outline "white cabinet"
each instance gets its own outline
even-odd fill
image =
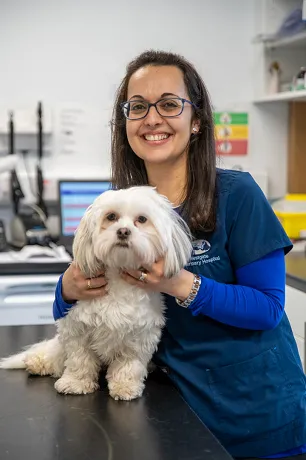
[[[0,276],[0,325],[27,325],[50,324],[54,323],[53,314],[53,303],[55,290],[59,275],[26,275],[22,276]]]
[[[289,319],[296,340],[300,355],[302,361],[305,369],[305,334],[306,312],[306,293],[286,285],[286,308],[285,310]]]

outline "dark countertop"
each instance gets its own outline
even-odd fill
[[[115,401],[109,397],[105,388],[105,380],[101,378],[101,390],[91,395],[73,396],[58,395],[53,387],[54,380],[48,377],[32,377],[22,370],[12,371],[0,370],[0,389],[1,393],[0,412],[0,458],[15,460],[96,460],[228,460],[232,459],[207,429],[188,407],[163,373],[156,372],[149,377],[143,398],[130,402]],[[19,351],[24,346],[54,335],[55,330],[53,326],[16,326],[0,328],[0,357]]]
[[[290,252],[286,257],[286,284],[292,287],[302,291],[306,293],[306,253],[300,252]]]
[[[14,263],[0,263],[0,276],[25,275],[43,275],[56,274],[60,275],[62,273],[67,269],[69,264],[66,262],[54,262],[46,263],[24,262],[18,262]]]

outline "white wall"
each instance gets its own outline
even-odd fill
[[[152,2],[118,0],[114,1],[86,0],[0,0],[0,105],[13,108],[30,104],[34,106],[39,99],[56,112],[53,155],[45,159],[45,175],[63,177],[77,175],[107,175],[109,170],[109,132],[108,123],[115,90],[124,74],[125,67],[129,60],[147,48],[157,48],[181,53],[195,64],[204,78],[216,110],[251,110],[251,124],[253,109],[250,103],[253,97],[254,51],[251,41],[255,34],[254,12],[256,0],[156,0]],[[73,157],[62,153],[58,121],[58,107],[64,104],[67,108],[75,104],[87,108],[90,117],[87,121],[91,126],[80,152]],[[266,170],[269,153],[261,150],[256,138],[256,115],[251,132],[250,151],[247,157],[222,159],[221,165],[230,167],[238,163],[247,169],[262,171]]]

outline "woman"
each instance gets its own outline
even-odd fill
[[[144,274],[138,270],[122,274],[127,282],[164,293],[167,304],[167,324],[155,360],[168,374],[187,402],[234,457],[288,457],[297,455],[306,459],[305,379],[294,338],[284,309],[285,297],[285,255],[292,246],[262,192],[248,173],[217,170],[215,148],[213,119],[207,91],[197,71],[184,58],[169,53],[149,51],[142,54],[129,64],[126,75],[119,89],[114,108],[112,142],[112,179],[115,187],[124,188],[134,185],[149,184],[156,187],[160,193],[166,195],[188,223],[195,237],[194,250],[190,264],[176,277],[167,281],[163,276],[163,261],[159,260]],[[73,263],[59,280],[54,307],[54,319],[64,316],[76,299],[92,298],[104,295],[107,281],[101,276],[91,280],[91,288]]]

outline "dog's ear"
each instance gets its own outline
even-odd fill
[[[176,275],[188,262],[191,256],[192,248],[191,240],[192,238],[191,233],[187,225],[177,212],[173,209],[171,204],[167,198],[159,194],[154,188],[148,187],[144,187],[143,192],[148,194],[149,197],[154,200],[157,205],[158,213],[157,211],[154,219],[158,232],[163,243],[165,264],[164,269],[164,276],[170,278]]]
[[[191,236],[189,228],[176,212],[173,209],[169,221],[170,230],[167,245],[167,250],[165,256],[164,277],[170,278],[176,275],[188,262],[191,256],[192,251]]]
[[[91,278],[96,276],[101,269],[101,265],[95,255],[94,252],[92,240],[94,225],[93,218],[94,220],[92,205],[86,210],[76,231],[73,243],[73,252],[74,260],[80,269],[83,274],[87,277]]]

